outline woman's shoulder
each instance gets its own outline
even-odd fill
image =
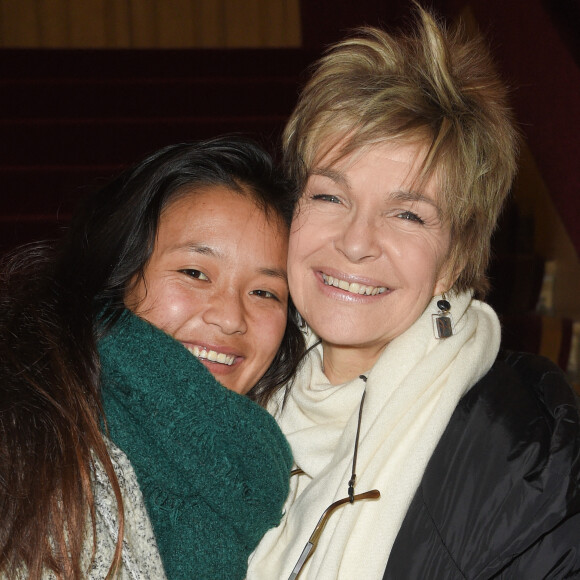
[[[473,449],[474,453],[465,453],[466,466],[474,470],[476,465],[489,464],[489,472],[505,480],[513,490],[521,486],[522,492],[535,489],[544,494],[554,492],[562,487],[564,477],[570,482],[580,480],[580,414],[578,399],[561,369],[546,358],[528,353],[502,352],[490,370],[460,401],[438,448],[454,440]],[[580,491],[577,485],[571,487],[576,493],[580,502]]]
[[[475,433],[479,429],[491,429],[498,434],[502,433],[507,437],[506,444],[513,436],[523,443],[530,443],[550,439],[557,433],[562,442],[571,444],[578,439],[580,428],[580,421],[578,399],[561,369],[549,360],[543,357],[527,353],[504,352],[499,355],[491,369],[477,384],[473,386],[461,400],[450,422],[450,430],[456,423],[458,427],[469,425]],[[543,451],[550,453],[550,448],[542,446]]]
[[[493,483],[504,479],[512,485],[523,478],[528,483],[538,482],[539,487],[545,490],[547,474],[561,473],[580,477],[580,415],[576,397],[563,372],[549,360],[532,354],[508,352],[500,354],[490,370],[460,401],[430,461],[429,468],[436,471],[438,464],[445,465],[452,460],[452,449],[462,449],[461,457],[453,460],[454,469],[471,472],[482,470],[485,465]]]
[[[573,416],[578,414],[578,399],[569,384],[562,370],[547,358],[529,353],[504,351],[498,357],[490,370],[464,397],[458,408],[470,411],[472,405],[494,403],[501,404],[497,412],[509,416],[514,410],[519,417],[524,413],[544,415],[548,423],[562,409],[568,409]]]
[[[106,440],[108,451],[119,485],[123,501],[124,519],[124,542],[121,568],[116,577],[120,579],[131,578],[143,579],[154,578],[164,579],[165,575],[152,528],[134,470],[125,454],[109,440]],[[110,482],[104,468],[99,462],[95,460],[93,476],[93,489],[95,504],[95,528],[97,543],[96,555],[90,569],[89,578],[105,578],[112,560],[115,548],[119,521],[117,501]],[[85,557],[90,556],[88,549]]]
[[[125,522],[123,550],[120,568],[114,576],[115,580],[149,580],[153,578],[161,580],[166,578],[150,523],[133,469],[125,454],[110,441],[105,439],[112,465],[118,480],[123,500]],[[112,486],[102,464],[95,458],[93,463],[92,488],[94,499],[94,529],[90,517],[87,519],[86,530],[81,558],[81,565],[84,570],[89,570],[86,576],[87,580],[100,580],[106,577],[114,557],[119,522],[117,502]],[[43,580],[57,580],[57,576],[50,570],[44,570],[41,576]],[[29,576],[25,569],[9,577],[13,580],[23,580]],[[8,577],[0,573],[0,579],[8,580]],[[95,552],[93,558],[93,539],[95,539]]]
[[[385,578],[393,578],[404,572],[408,578],[433,578],[434,562],[445,577],[474,577],[524,578],[564,577],[557,571],[580,572],[580,554],[576,548],[580,543],[580,418],[576,399],[562,372],[548,360],[534,355],[519,353],[507,353],[500,356],[489,371],[461,400],[430,460],[420,486],[413,500],[393,549]],[[416,567],[431,560],[431,572],[417,571],[419,575],[409,574],[402,557],[412,548]]]

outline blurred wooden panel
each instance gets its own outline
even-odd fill
[[[248,47],[253,45],[256,41],[261,44],[260,8],[261,0],[244,0],[244,3],[237,0],[225,0],[225,4],[226,8],[225,12],[226,16],[225,26],[226,30],[226,46],[237,46]]]
[[[224,26],[226,10],[225,4],[225,0],[196,0],[196,18],[194,24],[194,29],[196,45],[200,47],[226,47],[226,30]]]
[[[81,48],[88,48],[90,47],[101,48],[105,47],[106,40],[105,23],[105,0],[83,0],[83,2],[70,2],[68,6],[68,12],[70,16],[70,45]]]
[[[0,33],[0,39],[3,46],[23,47],[32,46],[38,46],[40,42],[37,3],[35,0],[2,0],[0,4],[0,22],[2,26]]]
[[[286,0],[281,0],[278,2],[262,2],[261,19],[263,45],[272,47],[277,46],[280,41],[286,46],[301,46],[300,14],[299,5],[297,2]]]
[[[55,48],[63,45],[64,41],[67,47],[70,43],[70,13],[68,9],[69,0],[37,0],[36,4],[38,13],[39,31],[39,47]]]
[[[178,0],[164,1],[160,0],[157,5],[159,33],[159,47],[185,48],[190,46],[193,41],[194,24],[193,24],[196,14],[194,2],[190,0]]]
[[[43,0],[0,0],[0,47],[63,48],[163,48],[230,47],[234,48],[253,47],[300,47],[300,13],[299,0]]]
[[[130,34],[131,38],[130,46],[137,48],[155,48],[159,46],[159,33],[157,7],[159,0],[142,0],[138,2],[129,2],[129,20],[131,28]]]
[[[108,48],[119,48],[131,46],[131,36],[130,3],[117,0],[105,0],[104,6],[105,10],[104,16],[105,28],[104,30],[105,38],[104,46]]]

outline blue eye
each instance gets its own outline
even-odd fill
[[[210,279],[204,274],[204,273],[199,270],[193,269],[183,269],[178,271],[180,272],[192,278],[193,278],[206,281]]]
[[[409,211],[405,211],[396,216],[404,220],[416,222],[420,224],[424,224],[425,223],[423,219],[421,219],[418,215],[413,212]]]
[[[328,194],[316,194],[312,196],[312,200],[317,200],[324,201],[337,204],[341,203],[340,199],[336,196]]]

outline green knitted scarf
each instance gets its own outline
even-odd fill
[[[125,452],[134,467],[145,501],[168,578],[189,580],[193,578],[234,580],[245,578],[248,557],[266,531],[279,523],[289,486],[289,472],[292,462],[290,449],[275,421],[265,410],[247,398],[225,388],[180,344],[168,335],[127,311],[99,345],[102,369],[102,396],[111,439]]]

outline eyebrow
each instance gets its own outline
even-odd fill
[[[398,200],[412,202],[420,202],[428,204],[435,208],[440,218],[442,215],[442,211],[440,207],[435,200],[432,199],[417,191],[411,191],[399,190],[393,193],[393,199]]]
[[[197,253],[214,257],[221,258],[222,254],[214,248],[201,243],[189,242],[191,243],[176,244],[170,248],[170,252],[173,252],[181,250],[186,250],[189,252]],[[284,269],[276,268],[263,267],[257,269],[257,272],[266,276],[281,279],[287,283],[287,273]]]
[[[204,255],[209,255],[217,257],[221,255],[218,251],[211,247],[203,244],[192,242],[188,242],[181,244],[177,244],[172,247],[170,251],[176,251],[184,249],[190,252],[203,254]]]
[[[285,270],[276,268],[259,268],[259,272],[264,275],[271,277],[280,279],[287,283],[288,279],[287,278],[287,274]]]
[[[328,178],[338,184],[350,189],[350,183],[348,179],[345,174],[339,171],[334,170],[330,168],[314,168],[310,173],[310,175],[316,175]]]
[[[196,253],[204,255],[212,256],[218,258],[222,258],[222,254],[219,251],[212,247],[201,243],[191,242],[187,242],[180,243],[176,243],[170,247],[166,250],[170,253],[182,251],[184,250],[190,253]]]

